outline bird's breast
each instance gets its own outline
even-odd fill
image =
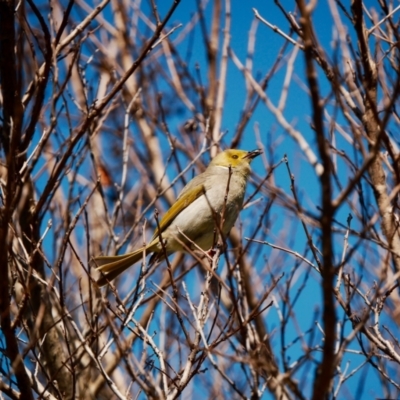
[[[207,187],[204,195],[202,195],[179,213],[163,235],[166,237],[175,250],[181,249],[175,238],[178,237],[182,240],[185,236],[195,243],[204,250],[210,249],[214,244],[215,238],[216,227],[221,224],[221,217],[224,223],[222,228],[224,235],[227,235],[234,224],[242,207],[244,196],[246,183],[246,179],[241,176],[236,176],[232,174],[228,184],[228,170],[226,173],[220,175],[216,181],[211,186]]]

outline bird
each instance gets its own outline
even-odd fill
[[[104,286],[134,264],[143,259],[144,255],[153,254],[151,262],[155,259],[159,260],[178,251],[190,252],[199,248],[205,251],[211,250],[216,244],[216,237],[221,233],[225,238],[236,221],[243,204],[247,182],[251,172],[251,161],[262,153],[261,149],[250,151],[235,149],[228,149],[219,153],[213,158],[204,172],[196,176],[186,184],[173,204],[159,222],[149,243],[132,252],[116,256],[98,256],[93,259],[96,267],[101,272],[101,276],[97,281],[98,286]]]

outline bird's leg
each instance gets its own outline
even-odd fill
[[[221,233],[218,238],[218,241],[215,247],[217,249],[222,253],[226,251],[227,249],[227,244],[226,239],[223,235],[222,233]]]
[[[164,258],[164,254],[161,252],[157,252],[159,253],[154,252],[151,256],[148,264],[149,268],[148,269],[156,263],[160,261],[161,261],[162,258]]]
[[[217,243],[210,249],[205,253],[211,258],[213,258],[217,252],[218,250],[220,253],[224,252],[227,246],[226,241],[225,242],[221,236],[219,236],[219,239]]]
[[[212,248],[210,249],[205,253],[212,259],[216,253],[216,250],[214,248]]]

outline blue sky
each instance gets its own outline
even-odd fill
[[[249,150],[257,147],[254,132],[254,124],[258,124],[264,145],[271,140],[276,140],[277,144],[274,156],[276,163],[287,153],[295,177],[297,189],[303,206],[315,214],[320,213],[317,209],[320,194],[318,180],[313,169],[299,152],[298,147],[276,122],[274,117],[261,101],[247,129],[241,147]],[[254,19],[253,6],[264,18],[284,31],[288,32],[288,23],[277,7],[270,1],[252,1],[246,2],[232,1],[231,48],[243,63],[247,52],[249,30]],[[305,137],[312,145],[317,154],[313,132],[310,128],[310,100],[301,84],[305,85],[303,54],[299,52],[295,64],[295,77],[291,82],[285,116]],[[240,117],[245,97],[245,83],[241,72],[230,61],[228,71],[228,80],[223,117],[222,130],[229,131],[224,141],[227,146]],[[312,274],[311,283],[300,297],[296,305],[299,326],[304,330],[312,327],[316,313],[321,312],[321,292],[318,278],[314,272],[310,272],[302,265],[300,269],[298,283],[291,288],[294,294],[303,281],[306,273]],[[253,76],[264,75],[272,65],[283,43],[284,39],[260,22],[258,26],[254,56]],[[354,398],[355,393],[359,390],[369,397],[378,397],[383,395],[375,374],[367,366],[365,375],[359,372],[345,384],[343,390],[344,398]],[[329,56],[333,56],[331,44],[333,36],[332,22],[327,2],[320,0],[313,17],[318,38]],[[197,29],[191,50],[190,62],[193,69],[197,62],[200,66],[203,82],[207,82],[207,71],[204,63],[205,55],[199,30]],[[184,26],[196,8],[194,1],[182,1],[168,26],[171,27],[181,22]],[[286,70],[284,65],[275,76],[268,87],[267,94],[275,104],[279,99]],[[285,166],[281,165],[274,174],[277,184],[290,196],[290,182]],[[279,217],[279,209],[273,208],[275,223],[271,231],[271,238],[278,238],[281,229],[287,227]],[[305,235],[299,227],[291,247],[301,253],[304,248]],[[272,331],[279,326],[278,312],[273,308],[267,315],[268,328]],[[363,357],[351,355],[344,357],[349,363],[349,370],[355,369]],[[304,381],[304,391],[309,392],[314,371],[309,370],[309,375],[299,374]],[[349,207],[343,206],[335,217],[345,225],[349,211]],[[291,323],[287,333],[287,342],[293,340],[298,333]],[[326,95],[330,91],[321,73],[320,88],[322,94]],[[341,254],[343,238],[339,236],[335,245],[337,252],[337,262]],[[299,345],[293,345],[292,360],[296,359],[301,352]],[[260,160],[255,160],[254,169],[256,173],[263,174]],[[338,148],[346,149],[347,143],[338,135]],[[290,10],[294,7],[292,1],[282,1],[283,6]],[[261,246],[259,248],[269,257],[274,252]],[[174,120],[170,120],[170,130],[174,130]],[[206,15],[211,13],[211,7],[207,6]],[[272,342],[279,345],[278,335]],[[163,16],[165,11],[160,4],[159,9]],[[349,332],[350,327],[347,321],[345,332]],[[196,392],[201,394],[201,388],[196,386]],[[242,214],[242,220],[246,221],[246,213]],[[189,285],[192,278],[189,274],[187,278]],[[179,35],[179,29],[170,39]],[[345,171],[339,162],[339,171]],[[349,348],[358,348],[355,342]],[[193,284],[197,281],[192,272]],[[176,124],[180,124],[181,120],[177,117]],[[184,41],[181,48],[185,49]],[[339,318],[343,317],[339,311]]]
[[[284,155],[288,155],[291,169],[295,177],[295,183],[302,206],[315,215],[319,215],[318,207],[320,195],[318,178],[295,142],[277,123],[275,118],[261,101],[247,127],[240,147],[250,150],[257,147],[254,131],[255,123],[259,127],[261,139],[265,145],[271,141],[275,141],[274,161],[278,162]],[[257,9],[261,16],[284,31],[288,32],[288,22],[272,1],[252,1],[246,2],[232,1],[231,41],[230,46],[243,64],[247,53],[249,30],[254,19],[253,7]],[[298,327],[291,323],[286,333],[286,342],[289,343],[297,337],[299,328],[304,331],[314,326],[316,315],[322,311],[322,299],[319,278],[314,271],[309,271],[302,263],[297,273],[297,282],[290,290],[294,297],[304,279],[308,279],[308,285],[299,298],[295,308]],[[294,65],[295,72],[290,84],[286,108],[284,114],[287,121],[303,134],[317,155],[314,134],[310,127],[310,100],[306,92],[303,55],[300,51]],[[245,80],[234,64],[230,60],[228,68],[228,76],[221,130],[228,132],[223,141],[228,145],[238,123],[245,99]],[[253,63],[253,76],[264,76],[274,63],[285,40],[259,21],[257,32]],[[333,57],[332,41],[334,32],[327,1],[320,1],[313,15],[317,37],[329,57]],[[375,398],[383,395],[375,373],[367,367],[367,379],[359,372],[345,384],[343,390],[344,398],[353,398],[361,382],[364,394]],[[196,29],[192,43],[187,37],[179,46],[182,55],[187,53],[189,43],[191,44],[189,66],[194,72],[195,65],[199,64],[203,82],[207,84],[207,73],[204,48],[200,31]],[[185,27],[196,8],[196,1],[184,1],[180,3],[176,12],[168,25],[169,29],[181,22]],[[282,230],[288,229],[287,220],[282,216],[280,207],[274,206],[271,211],[271,218],[274,222],[268,237],[271,242],[278,241],[282,234]],[[276,105],[281,94],[283,81],[286,73],[285,63],[271,80],[266,93]],[[283,164],[273,173],[277,186],[290,196],[290,182],[285,165]],[[305,245],[305,234],[298,225],[291,238],[290,232],[285,233],[291,240],[291,249],[303,253]],[[279,348],[279,335],[275,330],[279,328],[278,310],[273,307],[268,313],[266,319],[270,331],[276,332],[272,342]],[[260,267],[265,260],[272,262],[279,256],[277,251],[261,245],[252,248],[263,253],[264,261],[262,257],[258,260]],[[300,372],[298,377],[302,382],[305,393],[309,393],[314,371]],[[170,131],[174,132],[185,117],[191,117],[187,112],[168,121]],[[336,217],[344,226],[350,210],[345,204],[337,213]],[[336,262],[340,259],[343,243],[343,235],[337,235],[335,244]],[[321,95],[328,95],[330,89],[323,74],[319,72]],[[351,355],[344,358],[350,362],[349,371],[355,368],[364,357]],[[303,352],[300,342],[293,345],[290,353],[293,361]],[[288,257],[286,265],[279,268],[287,274],[296,262],[294,258]],[[349,151],[351,147],[337,134],[337,147]],[[186,277],[188,286],[196,286],[196,270]],[[255,160],[253,168],[261,176],[264,172],[261,160]],[[250,215],[254,218],[256,211],[244,211],[240,217],[245,225]],[[162,17],[165,13],[171,2],[164,2],[158,5]],[[282,5],[288,10],[294,10],[293,1],[283,1]],[[338,167],[339,175],[348,173],[339,160]],[[206,10],[205,15],[211,15],[211,1]],[[179,29],[171,37],[171,41],[180,35]],[[347,321],[344,328],[347,334],[351,327]],[[165,156],[169,154],[169,148],[165,140]],[[318,233],[312,235],[318,246]],[[195,384],[197,393],[201,393],[201,387]],[[357,221],[353,220],[353,227],[357,229]],[[358,348],[355,342],[348,348]],[[168,171],[168,175],[173,175],[176,171]],[[342,177],[342,183],[346,183],[346,177]],[[350,237],[350,243],[354,243],[354,238]],[[339,320],[343,317],[339,310]],[[275,294],[279,302],[279,293]],[[289,45],[289,52],[294,48]]]
[[[291,169],[293,173],[301,204],[312,213],[318,215],[319,194],[320,186],[314,170],[300,152],[297,145],[277,123],[275,118],[261,101],[247,127],[240,147],[249,150],[256,149],[255,123],[259,128],[261,140],[264,145],[272,141],[277,144],[274,151],[274,162],[278,162],[287,153]],[[247,52],[249,30],[254,19],[253,6],[267,20],[284,31],[288,32],[288,22],[272,1],[263,0],[246,2],[234,0],[231,5],[232,13],[230,46],[240,60],[244,63]],[[317,155],[313,130],[310,127],[310,101],[305,89],[304,63],[303,54],[299,52],[294,66],[296,71],[290,85],[286,108],[284,114],[287,120],[300,131],[309,142]],[[296,304],[297,321],[301,330],[305,331],[313,326],[316,313],[321,311],[321,293],[318,276],[302,264],[297,272],[298,280],[291,290],[295,294],[305,278],[311,282]],[[230,61],[229,66],[222,125],[221,129],[228,132],[224,140],[225,146],[229,144],[238,122],[245,99],[245,80],[234,64]],[[272,66],[283,43],[284,39],[259,21],[257,32],[255,50],[253,60],[253,76],[263,76]],[[284,232],[291,240],[290,246],[294,251],[304,252],[305,236],[297,221],[292,221],[293,226],[289,226],[279,206],[273,205],[270,218],[273,222],[267,239],[273,242],[281,238],[283,230],[293,228],[294,235]],[[313,17],[318,38],[328,55],[332,57],[332,48],[333,28],[327,1],[319,1]],[[190,68],[194,71],[195,65],[199,64],[203,82],[207,84],[207,73],[204,48],[200,31],[197,27],[192,43],[187,37],[179,47],[182,55],[188,51],[187,46],[191,42]],[[170,28],[180,23],[185,27],[196,8],[196,2],[192,0],[182,0],[168,26]],[[266,92],[269,98],[276,104],[281,94],[282,86],[287,67],[283,65],[271,81]],[[374,372],[368,372],[367,378],[363,383],[364,393],[371,397],[383,396]],[[290,198],[290,181],[286,168],[283,164],[273,172],[276,183]],[[263,262],[274,262],[279,256],[279,252],[258,244],[252,248],[263,253],[258,261],[260,270]],[[345,386],[344,393],[350,392],[349,398],[353,398],[361,381],[361,373],[357,373]],[[268,328],[272,331],[279,326],[278,312],[276,308],[272,308],[267,315]],[[184,119],[190,117],[189,113],[185,113],[168,121],[170,131],[174,132]],[[257,216],[255,208],[242,212],[241,220],[244,225]],[[335,217],[345,225],[350,210],[345,204]],[[305,391],[309,390],[314,371],[310,370],[308,375],[301,373],[300,377],[304,380]],[[261,159],[256,159],[253,165],[254,171],[261,176],[265,173]],[[294,324],[290,324],[286,337],[288,343],[298,335]],[[338,234],[335,245],[338,262],[341,253],[343,238]],[[296,262],[294,258],[288,257],[287,264],[281,267],[281,271],[288,273]],[[322,95],[328,95],[329,87],[320,73],[320,87]],[[171,2],[163,1],[158,5],[161,16],[165,14]],[[196,286],[196,272],[195,270],[187,276],[188,285]],[[296,359],[301,352],[301,345],[293,345],[292,360]],[[294,10],[294,2],[285,0],[281,4],[288,10]],[[338,148],[349,149],[348,144],[338,135]],[[350,369],[355,368],[359,361],[358,356],[350,356],[351,365]],[[205,14],[210,15],[213,2],[209,1]],[[339,173],[347,173],[348,169],[339,163]],[[170,150],[165,139],[165,155],[167,158]],[[279,334],[272,339],[275,344],[279,345]],[[180,35],[179,29],[171,37],[171,41]],[[112,11],[109,7],[104,13],[105,16]],[[167,171],[171,177],[176,171]],[[143,7],[148,7],[149,3],[143,3]],[[350,237],[350,242],[354,243],[354,238]],[[51,253],[51,244],[47,247]],[[314,240],[319,237],[315,233]],[[341,181],[346,183],[346,177]]]
[[[276,162],[287,153],[294,174],[302,205],[314,213],[319,214],[316,207],[319,202],[319,184],[314,171],[300,154],[297,146],[293,141],[277,124],[274,117],[261,102],[247,128],[245,138],[241,147],[249,149],[255,148],[254,123],[258,124],[264,143],[268,141],[267,136],[274,132],[274,137],[280,142],[274,155]],[[243,63],[247,52],[248,33],[254,17],[252,7],[255,7],[264,18],[284,31],[288,32],[288,24],[278,8],[270,1],[254,1],[244,2],[232,1],[232,34],[230,46]],[[313,145],[313,149],[317,153],[313,132],[310,128],[310,100],[299,82],[305,83],[303,55],[300,51],[295,64],[295,78],[291,82],[285,115],[286,119],[294,124]],[[238,121],[245,97],[245,85],[242,75],[231,62],[228,71],[228,81],[222,128],[233,132]],[[271,67],[283,43],[283,39],[264,24],[259,23],[254,56],[253,75],[264,74]],[[362,393],[371,398],[384,396],[375,372],[366,366],[364,372],[360,371],[343,386],[343,398],[354,398],[356,393]],[[296,305],[300,326],[304,329],[312,327],[317,310],[321,311],[321,292],[317,279],[304,291]],[[313,17],[318,39],[329,57],[333,57],[332,41],[334,33],[329,9],[326,1],[319,1]],[[280,95],[285,71],[283,67],[275,76],[268,88],[267,95],[276,103]],[[290,183],[286,169],[283,164],[274,174],[278,186],[282,187],[286,193],[290,193]],[[177,21],[184,21],[193,9],[193,2],[182,1],[175,16]],[[197,61],[201,66],[204,59],[203,47],[194,45],[191,59],[193,63]],[[350,371],[362,362],[363,356],[347,355],[345,359]],[[304,234],[298,228],[293,245],[294,250],[301,251],[304,247]],[[345,225],[350,210],[345,204],[337,213],[336,218]],[[271,310],[267,319],[270,331],[279,325],[275,310]],[[322,74],[320,74],[320,90],[323,95],[327,95],[329,88]],[[335,245],[338,261],[341,254],[343,238],[339,236]],[[337,139],[339,149],[349,150],[349,145],[338,134]],[[288,343],[298,334],[292,324],[293,332],[288,331],[287,339]],[[294,7],[292,1],[282,1],[283,6],[290,10]],[[278,235],[277,229],[281,225],[278,217],[272,235]],[[309,371],[312,375],[305,378],[305,389],[311,382],[313,371]],[[339,175],[348,172],[339,161]],[[254,162],[254,170],[260,173],[260,163]],[[292,289],[294,293],[304,278],[303,276]],[[292,355],[295,360],[299,349],[294,346]],[[348,347],[356,350],[359,346],[354,343]],[[347,321],[345,331],[349,332],[351,327]],[[357,221],[353,220],[353,227],[357,229]],[[354,37],[354,32],[349,31],[350,36]],[[197,35],[195,42],[202,39]],[[350,243],[356,241],[350,236]],[[229,133],[226,140],[229,143]],[[303,272],[307,271],[302,265]],[[340,311],[337,315],[342,318]],[[366,2],[367,6],[373,2]],[[347,182],[345,177],[342,182]]]

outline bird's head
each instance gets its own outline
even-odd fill
[[[230,167],[235,170],[239,171],[246,175],[250,174],[250,164],[254,158],[261,154],[262,154],[262,150],[259,149],[251,151],[247,151],[235,149],[227,149],[214,157],[209,166],[216,166],[229,168]]]

